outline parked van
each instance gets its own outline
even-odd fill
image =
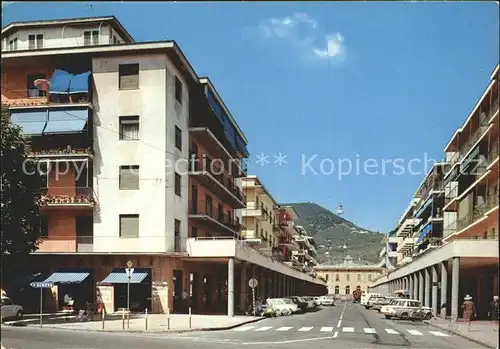
[[[383,295],[378,293],[366,293],[362,295],[361,296],[360,304],[366,306],[368,304],[368,300],[372,297],[383,297]]]

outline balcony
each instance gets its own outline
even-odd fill
[[[248,202],[246,208],[241,211],[243,217],[253,217],[260,221],[267,221],[269,218],[267,211],[262,208],[256,207],[254,202]]]
[[[386,247],[382,247],[384,248],[380,251],[379,256],[381,258],[386,255],[387,251],[387,248]]]
[[[2,90],[2,94],[1,101],[2,105],[7,105],[10,109],[21,108],[36,108],[57,107],[80,106],[92,107],[88,93],[81,96],[72,97],[70,94],[66,99],[61,99],[54,95],[49,96],[47,92],[34,88],[36,89],[16,90]]]
[[[289,238],[281,237],[280,237],[278,241],[279,246],[284,246],[288,248],[290,250],[296,250],[299,248],[296,242]]]
[[[408,250],[412,247],[413,247],[416,242],[417,239],[412,237],[408,237],[404,239],[403,240],[398,246],[397,251],[398,253],[402,253]]]
[[[488,121],[485,117],[485,119],[479,126],[459,149],[460,157],[462,159],[464,159],[475,144],[478,142],[488,129]]]
[[[217,232],[220,232],[222,236],[239,237],[242,229],[243,228],[239,221],[232,216],[219,211],[217,206],[213,206],[211,202],[203,201],[194,202],[190,200],[189,204],[188,215],[188,219],[196,220]]]
[[[93,208],[95,203],[93,188],[89,187],[50,187],[41,189],[41,208]]]
[[[412,231],[415,225],[417,225],[420,221],[419,219],[415,218],[408,218],[403,221],[396,234],[397,237],[405,237],[409,235]]]
[[[40,242],[37,251],[34,253],[57,253],[55,252],[64,253],[89,253],[93,252],[93,244],[94,236],[49,236],[40,238]]]
[[[36,151],[32,151],[29,155],[29,157],[37,159],[58,159],[60,158],[65,159],[69,158],[72,159],[76,158],[91,159],[93,158],[93,153],[92,148],[74,148],[68,145],[67,147],[63,148],[41,149]]]
[[[223,201],[235,209],[244,208],[246,207],[245,200],[242,192],[238,186],[234,185],[233,181],[223,174],[220,168],[216,168],[213,161],[207,158],[203,159],[197,158],[192,158],[189,163],[189,175],[195,177],[199,183],[207,187],[208,188]]]
[[[498,208],[499,202],[498,193],[494,193],[494,194],[487,197],[484,203],[475,207],[472,212],[461,218],[457,222],[457,231],[461,231],[465,229],[480,219],[484,217],[487,212],[494,209],[494,208]]]

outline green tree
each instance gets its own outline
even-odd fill
[[[31,252],[37,249],[40,233],[39,225],[40,221],[39,213],[40,191],[42,180],[40,175],[34,175],[36,168],[36,164],[28,159],[30,144],[23,134],[19,126],[11,123],[9,110],[2,105],[1,112],[1,249],[2,273],[4,277],[18,265],[28,258]]]

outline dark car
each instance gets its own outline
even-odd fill
[[[304,312],[306,311],[308,307],[308,303],[301,298],[297,296],[293,296],[289,298]]]

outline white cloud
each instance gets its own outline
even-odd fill
[[[300,48],[301,52],[310,56],[324,60],[342,60],[345,58],[346,50],[344,43],[344,39],[340,33],[330,34],[326,34],[319,29],[317,20],[306,13],[302,12],[280,18],[271,18],[264,21],[258,26],[258,28],[262,36],[267,39],[278,39],[285,40],[296,47]]]

